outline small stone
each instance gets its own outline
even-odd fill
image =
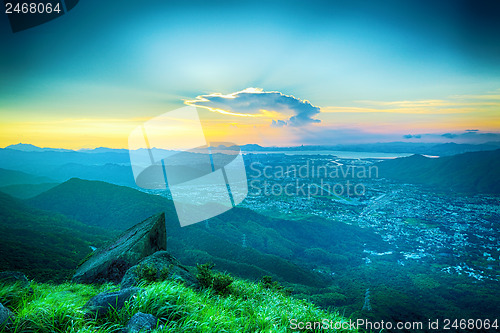
[[[158,323],[158,319],[154,316],[150,314],[146,314],[139,312],[132,317],[125,328],[124,333],[150,332],[157,327]]]
[[[11,323],[14,318],[14,314],[7,308],[5,307],[0,303],[0,328],[2,328],[7,325]]]
[[[84,305],[84,309],[88,311],[85,317],[102,317],[106,315],[109,311],[113,309],[117,311],[124,307],[126,302],[132,299],[142,290],[139,288],[127,288],[116,292],[111,292],[98,294],[91,299]]]

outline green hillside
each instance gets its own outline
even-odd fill
[[[23,172],[14,170],[0,168],[0,186],[4,186],[16,184],[34,184],[47,183],[52,181],[49,177],[37,176]]]
[[[266,251],[266,248],[245,248],[230,242],[239,238],[240,234],[237,230],[237,224],[243,217],[237,214],[238,220],[226,222],[223,216],[208,222],[212,224],[222,224],[217,228],[211,228],[207,229],[204,223],[183,228],[179,224],[173,208],[173,202],[162,197],[148,194],[126,187],[109,184],[103,182],[72,179],[30,200],[25,203],[40,208],[56,211],[90,226],[96,226],[115,231],[123,230],[152,215],[161,211],[166,211],[167,234],[168,238],[167,247],[170,252],[188,265],[194,265],[211,261],[217,264],[218,268],[230,271],[240,276],[250,278],[259,278],[264,275],[270,275],[281,280],[316,286],[322,285],[322,280],[309,271],[283,258],[272,251]],[[257,219],[265,219],[263,216],[244,210],[246,216],[250,213]],[[265,238],[265,233],[257,228],[254,233]]]
[[[420,320],[434,316],[438,308],[440,318],[461,315],[471,317],[489,316],[498,296],[493,282],[471,289],[466,276],[457,277],[442,273],[439,267],[418,262],[400,265],[398,261],[402,256],[370,230],[336,221],[315,217],[292,221],[264,216],[248,209],[235,208],[208,221],[181,228],[175,215],[172,202],[160,196],[148,194],[129,188],[100,182],[73,179],[31,199],[22,201],[2,195],[2,234],[6,235],[1,254],[2,262],[1,270],[21,270],[42,281],[69,278],[78,261],[90,251],[88,247],[110,238],[110,233],[136,223],[142,219],[160,211],[166,211],[167,231],[167,249],[185,265],[194,266],[199,263],[214,262],[218,270],[229,272],[235,276],[255,281],[267,275],[293,290],[293,298],[307,299],[324,308],[332,307],[358,318],[397,320],[402,318]],[[371,289],[373,313],[362,311],[365,291]],[[463,311],[462,302],[473,303],[483,299],[484,307],[473,306]],[[448,295],[447,285],[460,290],[459,295]],[[95,231],[95,225],[106,227],[109,233]],[[415,298],[419,303],[418,311],[414,313],[413,306]],[[42,206],[46,209],[54,209],[57,214],[39,210]],[[366,262],[367,253],[382,253],[370,255],[370,264]],[[31,208],[30,204],[38,204],[38,208]],[[68,216],[61,216],[59,212],[67,212]],[[68,217],[78,218],[78,224]]]
[[[417,183],[437,187],[443,189],[450,189],[456,191],[479,193],[492,193],[496,194],[500,193],[500,150],[493,151],[473,152],[452,156],[437,158],[429,158],[419,155],[415,155],[408,157],[384,161],[377,164],[380,176],[408,183]]]
[[[59,214],[31,208],[20,201],[0,192],[0,233],[2,237],[0,244],[0,271],[9,270],[16,270],[24,272],[28,277],[37,279],[41,281],[60,281],[70,276],[77,265],[91,250],[90,246],[98,246],[111,237],[112,233],[106,230],[90,227]]]
[[[41,183],[39,184],[16,184],[4,186],[0,187],[0,192],[2,192],[19,199],[28,199],[36,196],[58,185],[58,183]]]
[[[72,179],[26,202],[40,208],[57,211],[86,224],[116,230],[122,230],[160,211],[166,211],[167,235],[167,249],[187,265],[194,265],[211,261],[220,269],[226,270],[245,278],[258,278],[264,275],[269,275],[283,282],[296,283],[312,287],[320,287],[325,285],[325,278],[311,270],[327,265],[328,269],[343,270],[361,265],[365,246],[373,250],[384,251],[388,249],[379,236],[368,230],[335,221],[330,221],[317,217],[294,221],[271,218],[243,208],[236,208],[207,221],[182,228],[180,227],[171,201],[160,196],[147,194],[130,188],[94,181]],[[246,245],[241,244],[244,236]]]
[[[91,181],[73,178],[27,201],[28,204],[41,209],[55,211],[91,226],[95,226],[113,230],[125,230],[154,214],[164,210],[168,216],[176,217],[172,202],[159,196],[150,195],[128,187],[115,185],[99,181]]]

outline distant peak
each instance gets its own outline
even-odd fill
[[[41,148],[31,144],[17,143],[19,144],[10,145],[4,148],[10,149],[22,151],[27,151],[31,152],[38,151],[43,151],[43,148]]]
[[[47,151],[58,152],[71,152],[72,150],[65,149],[59,148],[42,148],[31,144],[19,143],[18,144],[10,145],[4,148],[20,151],[27,152],[43,152]]]

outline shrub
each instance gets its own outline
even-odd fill
[[[170,271],[169,267],[163,267],[159,270],[155,265],[141,264],[137,266],[136,271],[138,278],[148,283],[164,281],[164,280],[168,279]]]
[[[292,290],[281,285],[276,281],[273,281],[272,277],[270,276],[263,276],[261,279],[261,283],[263,287],[263,288],[268,289],[282,293],[282,294],[287,296],[292,294]]]
[[[147,282],[151,283],[156,281],[157,271],[157,269],[153,266],[142,264],[137,267],[137,274],[139,278]]]
[[[231,292],[230,285],[235,281],[230,275],[222,273],[216,272],[212,270],[215,264],[211,263],[207,263],[202,265],[197,265],[197,269],[198,271],[196,277],[198,281],[203,288],[208,288],[213,290],[216,294],[223,295],[227,295]]]

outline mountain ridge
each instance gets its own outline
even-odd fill
[[[16,185],[21,184],[38,184],[45,183],[54,182],[54,180],[50,178],[43,176],[39,176],[20,171],[8,169],[0,168],[0,186]]]
[[[245,144],[229,146],[221,145],[216,147],[221,150],[240,150],[245,152],[286,151],[311,151],[330,150],[345,151],[368,152],[395,153],[409,153],[431,155],[447,156],[459,154],[467,152],[497,150],[500,146],[500,141],[492,141],[474,144],[450,142],[443,143],[435,142],[426,142],[422,143],[416,142],[409,142],[396,141],[392,142],[385,142],[369,143],[351,144],[317,145],[283,146],[262,146],[258,144]],[[10,145],[0,149],[6,149],[27,152],[50,152],[71,153],[73,152],[85,154],[113,154],[128,155],[128,149],[124,148],[110,148],[106,147],[84,148],[75,150],[59,148],[43,148],[30,144],[18,143],[20,144]]]
[[[491,151],[473,152],[438,158],[429,158],[424,156],[418,155],[380,162],[376,164],[379,170],[379,176],[408,183],[417,183],[440,188],[466,192],[500,194],[500,149]]]
[[[320,218],[312,218],[296,221],[281,220],[261,215],[249,209],[238,207],[205,222],[181,228],[177,219],[172,201],[157,195],[147,194],[134,189],[102,182],[72,179],[34,198],[25,201],[39,208],[54,210],[90,225],[122,230],[133,223],[160,211],[166,211],[167,236],[168,251],[190,266],[201,262],[214,261],[220,268],[255,278],[263,274],[272,275],[280,280],[305,281],[309,284],[319,286],[321,279],[310,272],[315,267],[311,264],[312,252],[307,250],[323,247],[336,255],[322,254],[338,259],[339,270],[350,263],[362,264],[363,243],[382,252],[386,250],[380,237],[367,230],[335,221],[327,221]],[[241,245],[241,238],[244,233],[247,239],[246,247]],[[149,207],[138,215],[136,207]],[[115,207],[112,212],[106,207]],[[120,223],[109,221],[113,218]],[[105,225],[98,222],[107,221]],[[290,259],[294,263],[287,263]]]

